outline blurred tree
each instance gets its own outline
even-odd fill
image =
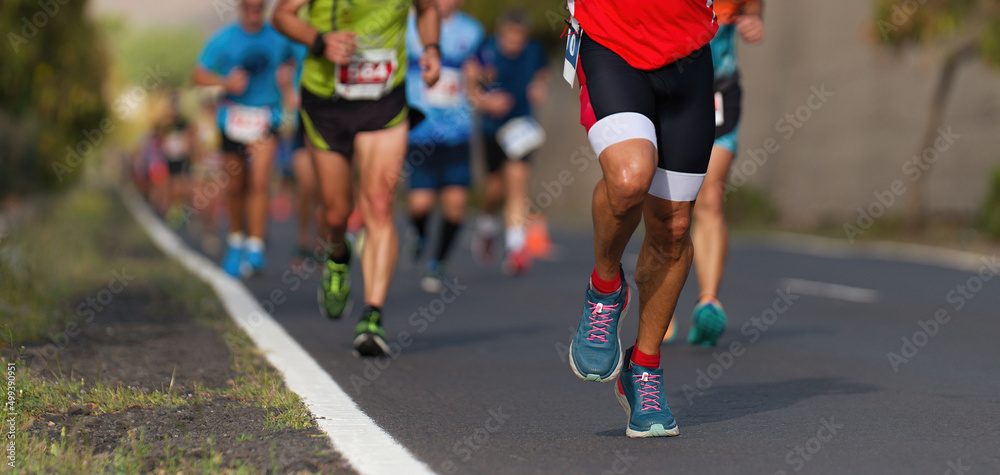
[[[988,192],[980,211],[980,228],[991,238],[995,240],[1000,240],[1000,165],[993,170]]]
[[[1000,65],[1000,0],[876,0],[873,25],[878,41],[895,49],[912,46],[925,48],[941,58],[935,86],[918,155],[933,147],[943,121],[948,101],[959,65],[977,56],[994,65]],[[916,181],[911,189],[909,201],[904,216],[904,224],[910,230],[921,230],[926,224],[925,190],[927,179]],[[932,170],[929,162],[928,169],[923,175]]]
[[[42,189],[58,188],[72,183],[79,177],[85,155],[101,145],[104,137],[100,124],[107,114],[103,89],[106,70],[106,56],[95,27],[86,13],[88,0],[40,2],[36,0],[5,0],[0,3],[0,31],[4,32],[4,51],[0,56],[0,198],[11,193],[26,193]]]

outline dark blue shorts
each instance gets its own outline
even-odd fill
[[[449,186],[469,187],[471,183],[470,156],[471,150],[469,142],[451,146],[441,145],[423,145],[411,144],[408,148],[404,172],[409,174],[410,189],[439,189]]]

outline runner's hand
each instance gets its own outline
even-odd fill
[[[249,80],[249,74],[243,69],[238,67],[232,69],[229,74],[225,77],[223,86],[227,93],[236,96],[242,95],[246,90]]]
[[[323,38],[326,43],[325,55],[328,60],[336,64],[349,64],[357,46],[355,38],[356,33],[348,31],[337,31],[325,34]]]
[[[514,106],[514,99],[512,95],[504,91],[493,91],[486,94],[478,107],[486,114],[496,118],[502,118],[506,116]]]
[[[438,80],[440,76],[440,69],[441,63],[440,52],[438,48],[425,48],[419,63],[422,69],[421,76],[429,88],[432,87]]]
[[[548,93],[548,84],[545,80],[534,79],[529,84],[527,90],[527,95],[529,102],[532,106],[539,106],[543,104],[547,101]]]
[[[764,39],[764,29],[762,20],[759,15],[741,15],[737,21],[737,30],[743,38],[746,43],[756,43]]]

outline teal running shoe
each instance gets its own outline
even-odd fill
[[[381,324],[381,312],[371,307],[366,307],[360,321],[356,326],[355,333],[355,338],[353,344],[355,355],[361,357],[375,357],[387,355],[390,349],[386,341],[386,334]]]
[[[677,436],[679,432],[675,419],[667,403],[663,387],[663,371],[659,368],[648,368],[637,365],[631,362],[632,347],[625,354],[627,368],[621,372],[615,387],[616,398],[626,413],[628,421],[626,436],[633,438]]]
[[[352,303],[350,297],[351,284],[350,263],[340,264],[328,258],[325,262],[321,283],[317,291],[317,298],[321,314],[325,315],[331,319],[339,319],[346,313],[350,312]],[[345,240],[349,257],[351,252],[351,241]]]
[[[692,314],[692,324],[688,337],[688,342],[693,345],[697,345],[709,347],[714,347],[724,331],[727,323],[726,315],[721,305],[718,301],[713,299],[696,305]]]
[[[622,285],[618,292],[606,297],[600,297],[589,285],[586,294],[586,301],[578,327],[570,346],[570,366],[577,376],[587,381],[608,382],[614,379],[620,371],[623,363],[623,355],[619,335],[619,330],[630,301],[629,286],[622,272],[621,277]]]

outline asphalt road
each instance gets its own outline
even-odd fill
[[[304,280],[290,272],[291,225],[278,223],[271,229],[268,273],[246,282],[254,294],[376,422],[433,469],[443,473],[910,473],[1000,473],[1000,309],[1000,279],[993,279],[1000,269],[984,264],[982,275],[932,266],[860,257],[825,257],[782,250],[778,243],[738,241],[733,246],[721,298],[729,312],[730,326],[715,349],[696,348],[680,342],[663,346],[662,356],[669,402],[680,427],[680,437],[641,440],[624,437],[626,417],[612,394],[612,385],[581,381],[572,374],[565,356],[572,330],[577,325],[592,258],[589,232],[554,233],[560,254],[552,261],[538,261],[530,274],[514,279],[472,263],[466,234],[451,266],[457,279],[451,290],[435,296],[419,290],[419,271],[401,262],[384,311],[386,329],[397,353],[389,359],[357,359],[350,354],[353,329],[361,304],[360,291],[355,296],[355,314],[335,323],[319,316],[315,299],[318,271]],[[678,307],[681,341],[686,334],[696,291],[688,284]],[[637,320],[634,306],[623,327],[626,347],[635,337]],[[635,263],[636,238],[625,257],[626,272]],[[360,273],[355,273],[355,287],[361,289]]]

